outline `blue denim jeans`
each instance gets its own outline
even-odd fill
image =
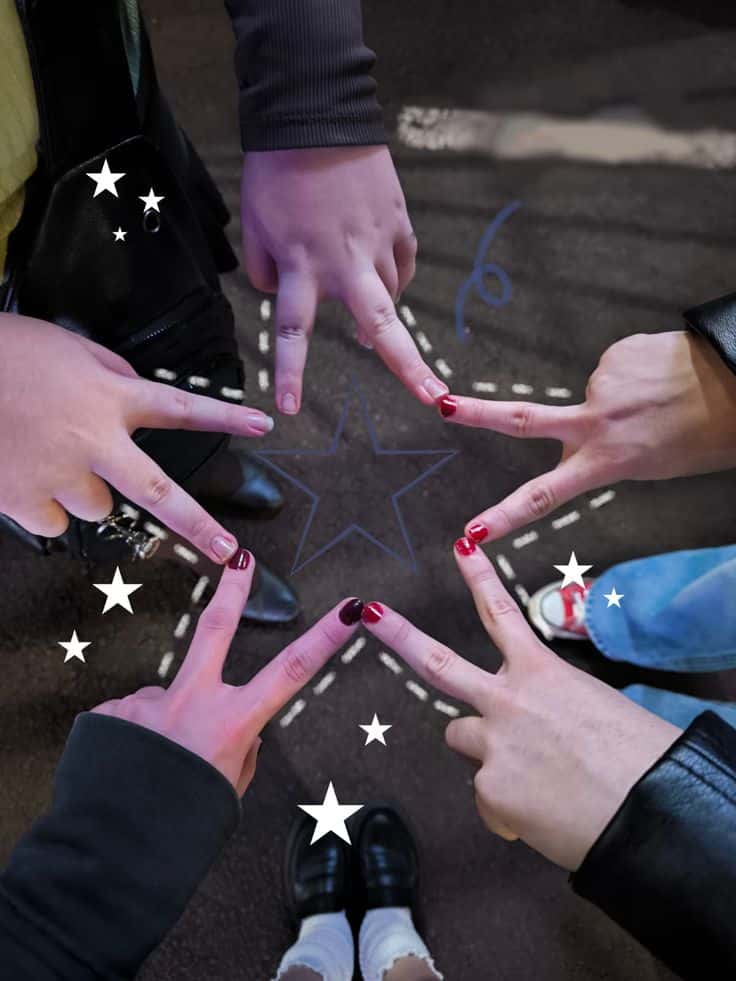
[[[607,658],[661,670],[687,672],[706,672],[736,668],[736,545],[716,548],[675,552],[627,562],[614,566],[597,579],[586,597],[585,622],[593,643]],[[704,700],[641,685],[633,685],[623,690],[633,700],[684,729],[701,712],[711,709],[736,728],[736,703]],[[609,605],[604,595],[614,589],[623,596],[620,609]]]

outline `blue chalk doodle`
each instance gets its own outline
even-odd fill
[[[471,274],[463,283],[458,290],[455,303],[455,316],[457,337],[463,342],[467,342],[469,333],[465,323],[465,307],[469,293],[474,289],[487,305],[497,309],[506,305],[512,299],[512,286],[509,276],[499,264],[484,261],[495,236],[505,221],[521,207],[521,201],[513,201],[500,210],[483,234],[477,249]],[[489,276],[495,276],[500,286],[500,293],[496,295],[488,291],[483,280]]]

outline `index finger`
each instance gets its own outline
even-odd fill
[[[139,379],[126,382],[131,401],[124,415],[132,428],[178,429],[239,435],[247,437],[262,436],[270,432],[274,425],[273,419],[262,411],[216,398],[193,393],[162,383]]]
[[[460,539],[455,545],[455,556],[462,575],[470,589],[479,615],[487,632],[506,660],[523,656],[525,649],[539,650],[539,641],[517,604],[503,586],[493,565],[484,552],[467,539]]]
[[[361,620],[355,618],[355,610],[362,608],[362,604],[353,599],[339,604],[314,624],[311,628],[281,651],[272,661],[260,670],[242,690],[252,720],[258,732],[322,669],[327,662],[353,635]]]
[[[250,594],[256,561],[248,550],[241,548],[232,558],[227,568],[223,570],[219,583],[212,597],[200,616],[187,653],[172,685],[180,686],[193,680],[198,684],[204,679],[219,680],[233,639],[241,621],[241,616]]]
[[[98,461],[94,472],[106,480],[126,498],[154,516],[166,526],[196,547],[215,563],[221,564],[229,559],[237,549],[237,540],[190,495],[174,481],[126,435],[124,440],[113,446],[108,459]]]
[[[370,603],[368,608],[373,616],[364,618],[364,623],[368,630],[398,654],[417,674],[434,687],[472,706],[482,713],[487,700],[487,695],[493,682],[493,676],[415,627],[410,621],[394,610],[382,604]],[[378,620],[373,619],[378,614]]]
[[[410,334],[397,315],[392,298],[375,270],[355,276],[343,298],[357,323],[361,334],[367,338],[387,366],[423,404],[431,404],[448,392],[448,386],[437,377],[422,359]]]
[[[453,395],[443,399],[438,405],[440,413],[446,421],[475,428],[482,428],[518,438],[552,438],[566,441],[580,435],[585,420],[584,405],[561,406],[515,401],[489,400]]]

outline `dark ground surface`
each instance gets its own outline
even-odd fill
[[[345,802],[394,797],[410,815],[422,845],[427,939],[447,979],[515,981],[661,981],[671,976],[629,937],[569,891],[564,874],[519,844],[510,846],[485,833],[474,811],[470,770],[444,748],[445,716],[407,691],[404,681],[378,660],[371,640],[322,695],[306,693],[307,707],[290,726],[269,728],[241,829],[189,907],[181,923],[141,972],[146,981],[264,981],[292,936],[283,917],[279,880],[283,845],[298,802],[320,800],[330,779]],[[500,164],[484,158],[397,150],[396,157],[420,241],[421,262],[406,299],[435,352],[454,368],[453,388],[467,392],[473,380],[494,381],[508,398],[513,383],[568,387],[577,398],[604,347],[630,332],[677,328],[679,311],[692,302],[726,291],[736,283],[736,178],[732,173],[646,166],[616,168],[555,161]],[[330,471],[321,459],[286,459],[282,464],[320,494],[332,473],[341,493],[326,500],[300,558],[305,561],[355,519],[402,557],[390,556],[356,533],[304,566],[294,579],[308,615],[291,631],[241,630],[227,665],[227,680],[244,680],[303,626],[346,593],[386,599],[432,633],[483,665],[497,664],[454,567],[450,547],[466,519],[554,461],[557,447],[451,428],[413,402],[372,356],[354,346],[344,313],[332,308],[322,313],[311,353],[303,414],[296,420],[280,420],[269,447],[325,449],[356,377],[381,447],[461,451],[401,498],[401,510],[418,569],[414,571],[389,495],[415,478],[428,460],[374,456],[358,414],[352,413]],[[391,116],[403,104],[540,109],[574,114],[635,104],[672,126],[731,125],[736,118],[736,33],[705,5],[622,4],[613,0],[453,4],[431,0],[422,4],[366,2],[367,39],[380,51],[379,80]],[[77,567],[64,557],[36,561],[15,543],[1,542],[5,587],[0,613],[0,641],[5,669],[0,701],[1,842],[3,858],[48,798],[51,776],[75,712],[156,680],[156,669],[192,587],[177,569],[153,563],[136,567],[135,617],[118,610],[101,619],[99,597]],[[544,520],[537,543],[517,551],[506,541],[491,551],[507,555],[529,593],[553,577],[552,567],[572,551],[599,571],[617,561],[673,549],[721,544],[734,540],[734,476],[718,475],[694,480],[620,486],[615,500],[598,510],[576,501],[581,520],[557,532]],[[165,88],[231,204],[237,210],[239,162],[229,24],[218,0],[148,0],[146,6]],[[469,272],[478,238],[500,208],[517,198],[523,205],[499,234],[491,255],[512,277],[514,300],[498,312],[470,300],[471,342],[462,346],[455,337],[453,307],[456,291]],[[257,524],[230,519],[242,539],[283,572],[291,568],[310,506],[306,494],[285,482],[288,506],[276,520]],[[258,391],[256,370],[270,365],[257,346],[260,299],[239,275],[228,278],[250,376],[249,402],[268,408],[271,394]],[[653,682],[725,697],[736,694],[732,675],[686,679],[656,675]],[[388,748],[364,746],[359,726],[375,712],[392,725]],[[73,631],[93,642],[86,665],[64,663],[58,642]],[[624,667],[608,675],[618,685],[643,676]]]

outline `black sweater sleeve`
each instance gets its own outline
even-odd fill
[[[56,773],[52,806],[17,846],[0,881],[0,976],[17,981],[91,981],[133,978],[144,959],[171,928],[240,819],[240,805],[232,786],[216,769],[181,746],[145,728],[101,714],[85,713],[77,718]]]
[[[245,151],[348,145],[380,144],[386,140],[374,81],[370,74],[375,58],[363,42],[361,0],[226,0],[236,35],[235,65],[239,84],[242,144]]]
[[[734,978],[736,973],[736,731],[710,712],[700,716],[635,786],[571,879],[575,891],[597,905],[685,979]]]
[[[687,326],[709,341],[729,368],[736,374],[736,292],[709,301],[685,311],[684,316]]]

